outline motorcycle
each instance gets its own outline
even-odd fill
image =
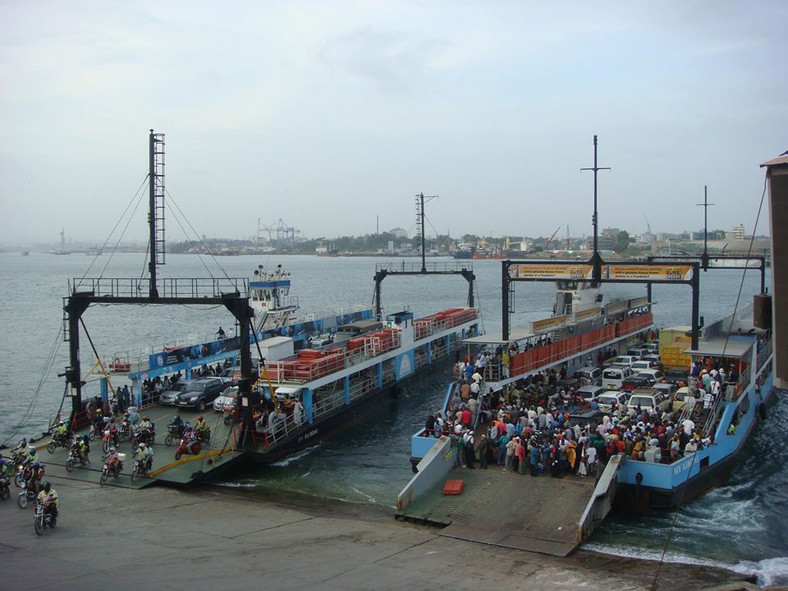
[[[132,437],[132,431],[131,424],[128,418],[124,418],[121,422],[118,432],[118,439],[122,442]]]
[[[43,503],[37,502],[35,511],[34,524],[35,530],[38,535],[42,535],[46,526],[48,526],[54,528],[56,524],[57,518],[47,511]]]
[[[175,461],[179,460],[184,455],[195,455],[199,454],[202,448],[202,444],[196,436],[188,439],[183,437],[180,441],[180,444],[175,453]]]
[[[51,441],[47,446],[47,451],[53,454],[58,447],[62,447],[69,448],[72,444],[72,437],[70,433],[61,434],[55,433],[52,437]]]
[[[110,467],[108,463],[105,462],[103,465],[102,472],[100,477],[100,481],[101,487],[105,485],[107,481],[109,476],[112,475],[116,479],[118,478],[123,468],[122,461],[118,460],[114,465],[115,466]]]
[[[133,483],[136,476],[147,476],[148,468],[146,461],[135,459],[131,474],[131,479]]]
[[[82,466],[86,466],[90,464],[90,460],[88,454],[86,453],[84,459],[76,450],[72,448],[69,453],[65,466],[68,472],[71,472],[76,464],[78,464]]]
[[[195,429],[194,432],[197,439],[203,444],[208,444],[210,440],[210,427],[206,427],[202,429]]]
[[[102,438],[102,447],[105,454],[108,453],[110,447],[114,446],[117,447],[119,443],[118,428],[114,423],[112,423],[104,430]]]
[[[18,505],[20,509],[25,509],[29,503],[35,501],[37,496],[36,492],[33,488],[29,488],[26,481],[23,485],[22,490],[18,496]]]
[[[184,429],[183,425],[172,424],[168,424],[168,433],[165,437],[164,441],[166,446],[171,446],[174,440],[183,437]]]
[[[88,432],[89,440],[92,441],[97,437],[103,435],[104,429],[105,431],[105,426],[102,420],[98,420],[91,425]]]
[[[5,500],[10,497],[10,479],[4,476],[0,477],[0,499]]]
[[[150,428],[139,428],[133,433],[132,440],[132,447],[135,448],[137,447],[139,443],[144,443],[147,445],[153,445],[155,438],[155,428],[152,424]]]

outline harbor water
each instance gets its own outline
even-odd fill
[[[657,560],[664,554],[666,561],[720,566],[740,572],[757,574],[762,584],[788,584],[788,448],[788,397],[779,392],[768,409],[768,418],[749,441],[739,467],[730,482],[673,512],[632,519],[614,515],[607,519],[583,547],[595,551]],[[0,320],[3,332],[0,342],[0,443],[12,445],[23,436],[38,436],[58,411],[64,391],[61,374],[68,361],[68,345],[62,342],[62,297],[67,294],[69,280],[83,276],[140,277],[146,265],[142,254],[90,256],[4,253],[0,255]],[[396,495],[410,479],[410,436],[443,399],[450,377],[448,369],[419,379],[369,421],[273,466],[228,474],[214,485],[265,498],[315,504],[340,503],[355,506],[359,511],[393,513]],[[214,260],[188,255],[169,255],[160,277],[248,276],[260,264],[272,271],[279,263],[292,275],[292,295],[298,295],[301,313],[329,314],[372,303],[374,266],[379,263],[400,263],[402,259],[295,256],[279,257],[218,257],[223,272]],[[231,336],[234,330],[232,317],[223,307],[93,306],[83,317],[95,347],[105,362],[131,352],[212,338],[220,325]],[[465,303],[467,284],[461,277],[389,277],[381,285],[385,313],[408,308],[418,316]],[[732,310],[742,281],[742,270],[713,270],[701,277],[701,313],[709,322]],[[472,261],[477,280],[476,299],[486,331],[501,330],[501,261]],[[691,289],[685,286],[655,286],[653,292],[655,323],[660,327],[690,324]],[[551,315],[554,287],[550,283],[517,284],[512,325]],[[605,301],[645,295],[645,286],[605,285]],[[759,274],[749,270],[744,277],[741,306],[758,290]],[[96,360],[86,339],[81,344],[83,372]],[[430,258],[428,262],[454,265],[449,258]]]

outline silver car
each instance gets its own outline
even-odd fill
[[[233,407],[236,403],[238,390],[239,390],[238,386],[232,386],[225,389],[221,394],[221,395],[214,400],[213,405],[214,410],[218,412],[223,412]]]
[[[178,395],[185,391],[188,386],[193,380],[189,380],[181,379],[166,390],[161,393],[160,400],[160,404],[176,406]]]

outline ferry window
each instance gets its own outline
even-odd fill
[[[558,289],[563,290],[576,290],[578,285],[577,281],[571,280],[557,280],[557,285]]]

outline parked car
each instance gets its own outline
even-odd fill
[[[574,376],[584,382],[585,384],[598,386],[601,385],[602,373],[602,368],[585,366],[578,369],[574,372]]]
[[[687,403],[687,399],[690,395],[689,393],[689,389],[687,386],[683,386],[676,391],[673,398],[672,408],[673,412],[678,413],[683,410]],[[696,406],[699,407],[701,403],[696,390],[695,398],[696,396]]]
[[[656,366],[656,362],[649,359],[643,358],[635,362],[631,366],[632,370],[637,373],[643,370],[655,368]]]
[[[661,393],[666,397],[672,398],[678,389],[678,384],[671,382],[660,382],[662,383],[657,383],[652,386],[652,389]]]
[[[241,372],[240,367],[237,366],[224,369],[218,377],[227,385],[235,385],[241,376]]]
[[[238,390],[239,390],[238,386],[231,386],[222,391],[222,393],[213,401],[213,407],[215,411],[222,412],[233,407],[236,403]]]
[[[160,398],[160,403],[166,405],[177,405],[177,397],[186,390],[193,380],[180,379],[176,383],[171,385],[168,389],[162,392]]]
[[[608,413],[612,412],[612,404],[614,400],[618,408],[625,408],[627,403],[628,396],[627,392],[613,391],[608,390],[604,393],[599,395],[597,399],[599,410],[604,413]]]
[[[660,358],[658,354],[654,353],[649,354],[645,355],[641,358],[641,361],[649,361],[653,363],[653,367],[656,367],[663,370],[663,365]]]
[[[671,397],[667,397],[662,393],[653,389],[644,391],[634,391],[627,402],[628,408],[639,408],[643,410],[662,412],[671,408]]]
[[[609,391],[599,385],[588,384],[580,387],[576,392],[576,396],[583,398],[585,402],[589,403],[596,400],[603,394],[607,393]]]
[[[180,394],[177,398],[177,406],[195,408],[200,411],[204,411],[206,407],[218,397],[226,386],[220,378],[214,377],[196,379],[192,382],[185,391]]]
[[[637,375],[650,377],[654,383],[659,383],[664,377],[665,379],[665,375],[660,369],[650,368],[652,369],[641,370]]]
[[[652,386],[655,382],[650,376],[643,374],[639,374],[635,375],[630,375],[623,380],[620,389],[623,390],[632,391],[638,388],[647,388]]]
[[[628,349],[626,353],[627,355],[636,357],[639,359],[643,357],[643,355],[647,354],[648,352],[647,350],[643,348],[638,347],[636,348],[632,348]]]
[[[606,362],[607,365],[622,365],[631,366],[633,362],[637,361],[641,358],[639,356],[629,355],[620,355],[611,359]]]
[[[632,371],[628,366],[615,366],[613,367],[609,367],[603,370],[602,375],[602,386],[609,390],[618,390],[621,388],[623,380],[633,374]]]

